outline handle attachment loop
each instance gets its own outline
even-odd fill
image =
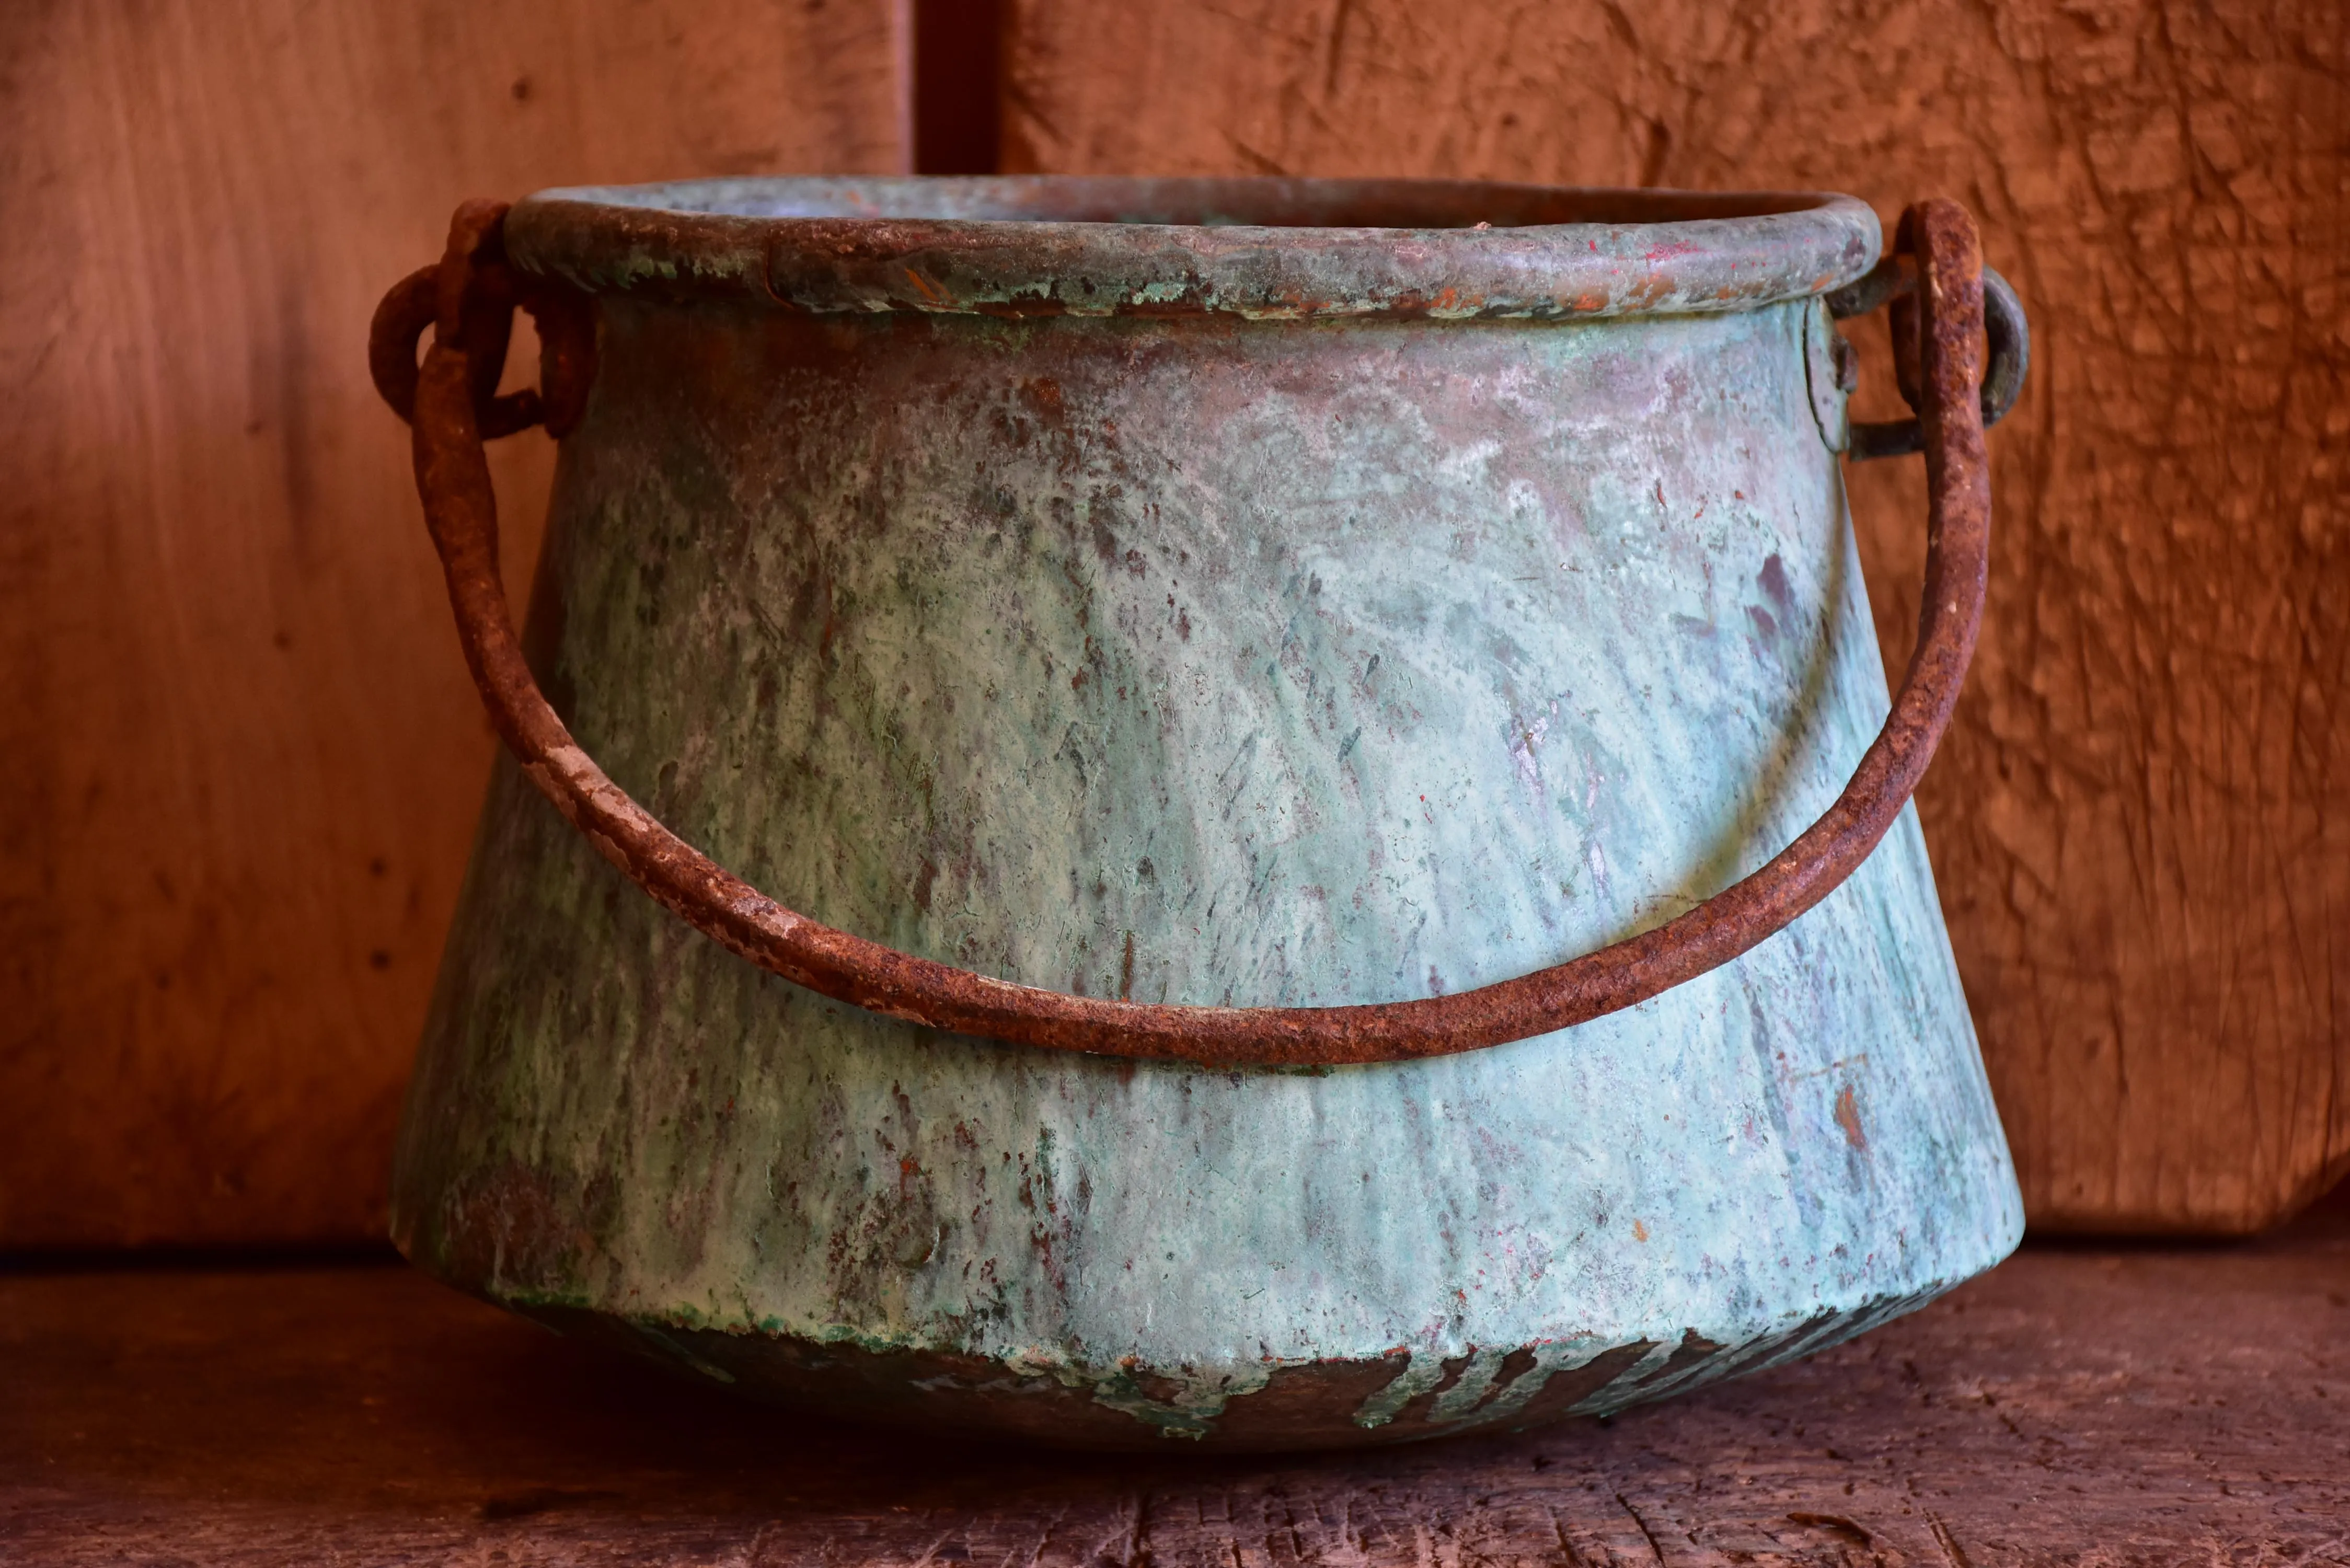
[[[1918,270],[1914,254],[1897,249],[1864,276],[1825,296],[1831,315],[1839,320],[1863,315],[1889,303],[1898,390],[1913,410],[1919,409],[1918,321],[1915,293]],[[2030,327],[2017,295],[2002,275],[1985,264],[1981,268],[1983,320],[1989,356],[1980,397],[1981,425],[1987,430],[2007,415],[2019,397],[2030,366]],[[1926,440],[1921,417],[1903,421],[1856,422],[1852,425],[1847,453],[1856,462],[1921,452]]]

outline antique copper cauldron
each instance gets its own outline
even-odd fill
[[[396,1168],[395,1237],[411,1260],[467,1292],[804,1409],[1081,1443],[1282,1448],[1398,1440],[1611,1409],[1811,1351],[1909,1308],[2003,1257],[2022,1209],[1908,801],[1956,701],[1981,611],[1991,510],[1982,426],[2012,401],[2024,364],[2023,320],[1952,203],[1911,208],[1886,260],[1872,212],[1851,198],[1352,181],[771,179],[557,192],[460,210],[447,254],[385,300],[372,352],[379,386],[414,427],[417,472],[470,664],[504,742],[407,1107]],[[1888,699],[1855,555],[1838,457],[1924,452],[1929,552],[1918,651]],[[553,514],[522,639],[500,593],[484,440],[538,421],[562,441]],[[1831,319],[1888,302],[1913,422],[1847,426],[1848,356]],[[546,348],[537,392],[494,396],[514,308],[533,311]]]

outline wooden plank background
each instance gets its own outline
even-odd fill
[[[1014,0],[1005,160],[1013,171],[1461,175],[1594,184],[1824,188],[1861,194],[1887,217],[1924,193],[1965,201],[2034,319],[2034,364],[2024,400],[1992,439],[1999,513],[1987,635],[1955,729],[1919,797],[1941,893],[2036,1229],[2255,1230],[2300,1207],[2350,1167],[2350,732],[2339,720],[2350,649],[2350,524],[2342,472],[2350,421],[2350,293],[2345,290],[2350,94],[2342,0],[1921,1],[1806,0],[1742,8],[1687,0],[1425,5],[1404,0]],[[1907,662],[1923,554],[1920,468],[1898,462],[1854,470],[1854,501],[1888,663]],[[1881,324],[1870,324],[1864,409],[1897,413]]]
[[[516,1],[16,0],[0,16],[0,1246],[379,1238],[391,1127],[483,788],[492,742],[463,671],[409,476],[405,431],[368,389],[363,350],[370,310],[392,280],[436,256],[456,201],[567,182],[778,170],[893,171],[906,156],[891,0],[603,0],[556,6]],[[532,555],[552,449],[535,433],[498,449],[513,561]]]

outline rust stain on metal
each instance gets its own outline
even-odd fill
[[[1843,1130],[1846,1141],[1853,1149],[1866,1152],[1867,1142],[1857,1110],[1855,1089],[1848,1085],[1841,1089],[1835,1101],[1834,1111],[1835,1120]]]

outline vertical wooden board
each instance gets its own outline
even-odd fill
[[[368,389],[364,338],[373,302],[398,275],[434,257],[456,201],[566,182],[765,171],[894,171],[905,160],[891,0],[600,0],[560,7],[494,0],[307,5],[293,0],[22,0],[0,14],[0,1246],[311,1240],[380,1236],[391,1126],[484,785],[491,741],[463,671],[409,477],[405,431]],[[499,449],[512,563],[528,561],[544,504],[550,448],[534,432]]]
[[[1458,175],[1599,184],[1845,189],[1891,214],[1920,194],[1954,194],[1981,218],[1989,257],[2018,286],[2035,321],[2034,370],[2023,401],[1992,440],[1999,524],[1988,633],[1956,728],[1920,796],[1943,898],[2035,1225],[2054,1230],[2241,1231],[2272,1223],[2350,1168],[2350,733],[2336,725],[2350,652],[2350,525],[2341,472],[2350,423],[2350,297],[2342,287],[2350,133],[2343,0],[1877,5],[1840,0],[1740,8],[1679,0],[1423,7],[1395,0],[1119,5],[1098,0],[1015,0],[1007,60],[1005,164],[1017,171]],[[1851,486],[1888,663],[1907,659],[1922,557],[1922,479],[1914,462],[1855,468]],[[1896,413],[1882,323],[1864,323],[1864,417]]]

